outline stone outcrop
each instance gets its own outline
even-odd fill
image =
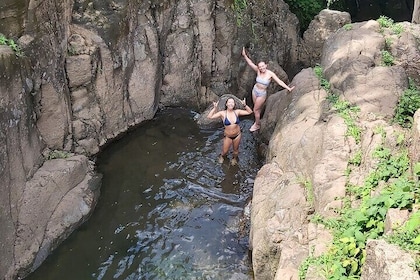
[[[304,32],[303,37],[304,41],[300,53],[301,60],[306,63],[306,67],[312,66],[320,62],[323,49],[324,43],[328,38],[331,35],[340,28],[347,24],[351,24],[351,19],[349,13],[331,10],[326,10],[321,11],[311,22],[308,27],[308,29]]]
[[[99,194],[100,178],[93,171],[93,164],[85,156],[79,155],[61,159],[48,160],[34,175],[30,180],[26,182],[19,207],[16,228],[17,235],[14,244],[14,250],[13,255],[16,263],[15,267],[20,268],[19,274],[24,275],[38,267],[58,244],[70,235],[70,233],[86,220],[95,204]],[[15,272],[12,267],[5,278],[12,278]]]
[[[300,41],[297,18],[289,12],[285,2],[272,0],[250,1],[245,11],[232,9],[231,2],[202,0],[114,1],[47,0],[43,1],[6,0],[0,3],[0,33],[18,43],[22,51],[17,56],[8,46],[0,46],[0,128],[0,167],[1,193],[0,220],[2,224],[0,231],[0,254],[4,256],[0,265],[0,278],[11,279],[24,276],[38,266],[58,243],[87,218],[94,207],[98,191],[95,171],[91,169],[88,158],[97,154],[103,146],[132,127],[154,117],[160,106],[185,106],[196,109],[204,108],[222,94],[232,93],[242,98],[249,95],[251,89],[247,82],[252,75],[240,54],[243,46],[247,46],[253,59],[262,56],[270,58],[274,67],[287,79],[286,71],[295,65]],[[74,154],[80,166],[76,167],[79,180],[62,179],[60,174],[69,170],[68,164],[75,163]],[[51,199],[49,207],[41,211],[35,203]],[[243,25],[237,25],[238,12],[253,16],[243,18]],[[76,211],[68,211],[69,205],[73,205]],[[28,207],[34,207],[39,210],[31,212]],[[52,161],[58,169],[51,170]],[[253,26],[259,32],[252,35]]]
[[[363,267],[363,271],[360,279],[365,280],[376,279],[380,274],[380,279],[387,280],[413,280],[420,279],[419,273],[412,268],[414,261],[413,257],[408,252],[402,252],[398,246],[389,244],[382,240],[368,240],[366,246],[367,256],[366,261]]]
[[[401,91],[407,84],[407,77],[419,79],[418,50],[415,37],[406,32],[391,43],[392,53],[399,58],[395,67],[379,67],[379,51],[386,43],[374,22],[359,23],[350,30],[333,31],[348,22],[348,14],[323,11],[304,38],[302,47],[297,18],[289,12],[286,3],[277,0],[249,1],[245,9],[232,9],[231,2],[203,0],[117,1],[110,2],[73,0],[15,1],[7,0],[0,3],[0,32],[11,38],[18,38],[24,56],[16,56],[9,47],[0,46],[0,181],[0,253],[3,257],[0,263],[0,278],[12,279],[25,276],[36,268],[56,246],[87,218],[94,207],[99,190],[100,176],[95,173],[89,157],[98,153],[105,144],[145,120],[151,119],[161,106],[184,106],[201,109],[222,94],[231,93],[241,98],[249,97],[255,75],[241,58],[242,47],[246,46],[253,60],[266,60],[270,66],[283,80],[288,81],[288,75],[298,73],[292,82],[297,87],[291,95],[282,92],[269,98],[261,132],[262,140],[268,144],[267,162],[256,178],[253,204],[251,242],[256,279],[295,279],[298,265],[308,255],[308,246],[316,245],[316,253],[322,253],[331,237],[323,227],[305,222],[314,210],[330,216],[341,203],[333,199],[344,192],[344,169],[355,144],[345,136],[346,127],[342,119],[330,111],[325,101],[326,95],[310,68],[301,71],[301,65],[310,66],[320,62],[335,90],[362,108],[361,124],[367,129],[362,142],[367,155],[378,141],[372,134],[373,127],[382,125],[391,132],[395,129],[386,123]],[[310,203],[300,183],[303,177],[313,183],[315,199]],[[310,55],[299,55],[302,49],[310,50]],[[320,49],[326,39],[326,47]],[[330,20],[331,15],[339,21]]]
[[[404,33],[397,37],[380,29],[376,20],[351,24],[349,28],[342,28],[328,36],[322,50],[321,65],[324,77],[329,81],[332,91],[342,99],[358,106],[357,125],[362,128],[360,144],[348,135],[345,121],[328,104],[326,98],[328,94],[321,86],[312,68],[304,69],[293,78],[292,84],[297,86],[290,94],[284,90],[269,96],[267,103],[260,134],[262,141],[267,144],[266,163],[259,172],[255,180],[251,213],[251,243],[253,266],[256,279],[298,279],[299,266],[313,248],[315,257],[326,251],[332,235],[322,227],[308,222],[313,213],[321,214],[324,218],[335,217],[342,205],[342,199],[346,194],[346,183],[360,185],[376,162],[371,155],[376,146],[383,145],[396,149],[398,145],[395,140],[395,135],[404,133],[400,127],[390,124],[399,98],[408,85],[408,78],[417,79],[418,60],[409,66],[410,62],[405,58],[417,56],[419,52],[418,44],[415,39],[419,26],[404,23]],[[368,246],[369,262],[366,266],[365,279],[375,279],[383,273],[385,279],[394,279],[390,275],[399,270],[399,275],[413,275],[413,269],[407,265],[410,261],[398,263],[398,268],[393,267],[392,257],[378,257],[387,245],[375,241]],[[357,149],[361,149],[363,161],[362,165],[346,176],[349,160]],[[395,60],[393,66],[382,66],[381,53],[389,42],[392,42],[390,49]],[[309,269],[306,279],[325,279],[315,271]],[[373,132],[380,126],[386,136],[385,140]],[[418,145],[414,143],[412,161],[418,159]],[[391,211],[388,216],[387,224],[396,222]],[[413,133],[418,136],[418,128],[415,123]],[[404,253],[396,250],[392,255],[404,255]],[[416,277],[406,279],[418,279],[418,272]],[[389,35],[396,40],[389,40]],[[308,186],[314,190],[309,192]],[[417,143],[419,139],[412,139]]]

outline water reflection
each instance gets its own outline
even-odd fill
[[[180,109],[169,109],[159,113],[153,121],[148,122],[105,150],[98,160],[98,170],[104,175],[101,198],[90,220],[61,245],[29,279],[251,279],[247,235],[242,232],[241,216],[245,205],[251,195],[253,182],[258,166],[254,139],[247,129],[252,123],[251,119],[242,121],[243,135],[238,166],[221,165],[216,162],[221,149],[222,129],[199,129],[194,120],[194,112]]]

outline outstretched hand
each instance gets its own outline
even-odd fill
[[[290,88],[288,91],[290,92],[296,87],[294,86],[288,88]]]
[[[219,101],[214,101],[213,104],[214,108],[217,108],[218,102]]]
[[[247,55],[245,50],[245,46],[244,48],[243,46],[242,55],[246,57]]]
[[[241,103],[245,106],[246,106],[246,100],[245,97],[242,101],[241,99]]]

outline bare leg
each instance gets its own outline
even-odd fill
[[[253,131],[258,130],[260,127],[261,113],[264,103],[266,99],[266,95],[260,96],[256,96],[255,92],[253,90],[252,97],[253,95],[254,106],[253,110],[255,119],[255,123],[253,125],[250,130]]]
[[[223,140],[222,151],[218,159],[219,164],[220,163],[223,163],[225,157],[229,151],[229,149],[232,143],[232,140],[230,138],[226,137],[224,137]]]
[[[220,155],[225,156],[228,154],[230,146],[232,145],[232,140],[228,137],[224,137],[223,141],[222,154]]]
[[[233,157],[231,161],[231,165],[236,165],[237,163],[238,156],[239,152],[239,146],[241,139],[241,132],[236,138],[232,140],[233,144]]]
[[[233,155],[236,156],[238,155],[239,151],[239,145],[241,140],[241,136],[242,136],[240,132],[239,134],[236,138],[232,140],[233,144]]]

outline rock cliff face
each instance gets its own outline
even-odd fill
[[[377,26],[370,22],[354,26],[355,30],[347,33],[342,30],[332,37],[332,33],[350,20],[347,14],[323,11],[302,40],[299,36],[298,21],[282,0],[247,1],[248,7],[235,7],[234,1],[186,0],[133,1],[73,0],[4,0],[0,5],[0,32],[9,38],[18,38],[24,56],[16,56],[9,47],[0,46],[0,154],[0,223],[0,253],[3,257],[0,263],[0,278],[11,279],[23,277],[35,269],[56,246],[90,215],[99,193],[100,178],[89,158],[99,152],[101,147],[133,126],[153,117],[160,106],[186,106],[199,110],[224,93],[232,93],[241,98],[248,97],[255,77],[239,55],[243,46],[247,47],[254,61],[264,59],[287,82],[289,74],[300,73],[292,80],[297,89],[290,95],[273,95],[268,101],[261,135],[263,141],[269,142],[267,165],[262,168],[255,181],[252,224],[252,243],[255,279],[284,279],[296,277],[297,268],[313,243],[320,252],[324,249],[322,241],[330,238],[329,233],[316,225],[307,223],[307,215],[315,210],[328,215],[336,206],[333,198],[344,191],[344,170],[354,144],[345,137],[344,120],[325,109],[326,92],[320,89],[318,81],[311,69],[299,70],[321,62],[327,77],[342,96],[362,105],[362,124],[368,128],[363,141],[368,151],[374,138],[369,135],[376,123],[385,124],[400,93],[407,85],[407,76],[418,77],[418,55],[418,48],[411,45],[401,50],[397,44],[390,46],[400,59],[400,64],[392,68],[378,67],[378,51],[386,42],[377,32]],[[297,173],[310,178],[314,186],[315,202],[310,206],[300,185],[296,182]],[[397,40],[416,41],[411,35],[405,34]],[[372,93],[366,99],[367,90]]]
[[[406,23],[402,24],[404,31],[400,36],[382,28],[373,20],[349,25],[329,34],[323,46],[320,64],[324,77],[340,100],[346,100],[360,109],[355,120],[360,129],[360,141],[350,136],[348,121],[329,105],[327,98],[329,94],[320,84],[319,79],[312,68],[304,69],[293,78],[292,84],[297,86],[291,94],[283,91],[269,96],[261,130],[262,141],[267,143],[267,161],[257,175],[254,185],[251,218],[251,244],[254,273],[258,279],[298,279],[299,266],[312,250],[314,257],[326,252],[332,241],[332,234],[321,225],[310,221],[314,214],[327,218],[336,217],[344,207],[349,186],[361,186],[378,162],[372,155],[377,147],[385,146],[392,150],[398,150],[396,135],[407,135],[412,163],[418,162],[418,127],[416,123],[411,131],[405,131],[391,122],[399,98],[407,87],[409,78],[418,82],[419,26]],[[383,254],[383,258],[378,257],[389,245],[374,241],[368,242],[366,264],[362,273],[362,279],[419,279],[419,275],[410,267],[414,262],[413,258],[400,251],[395,259],[389,257],[395,253]],[[382,55],[385,48],[389,49],[394,59],[393,66],[384,66]],[[321,272],[309,269],[305,279],[325,279]],[[358,150],[362,164],[352,171],[350,161]],[[393,228],[385,226],[385,234]],[[378,134],[377,129],[383,130],[382,135]],[[397,258],[399,264],[393,265]],[[357,199],[352,203],[357,206]],[[389,212],[386,217],[393,217]],[[380,190],[372,191],[379,194]]]
[[[23,55],[17,57],[8,46],[0,46],[0,114],[0,148],[2,156],[0,161],[0,203],[0,254],[4,256],[0,265],[0,278],[11,279],[24,276],[34,270],[57,245],[64,238],[88,217],[95,204],[99,189],[99,181],[89,157],[98,153],[101,147],[133,126],[153,117],[160,106],[186,106],[199,110],[222,94],[233,93],[242,98],[249,94],[253,76],[240,55],[243,45],[248,47],[253,59],[269,58],[287,81],[286,71],[290,71],[298,60],[299,36],[297,20],[281,0],[249,1],[248,7],[233,7],[234,1],[186,0],[133,1],[73,0],[60,1],[56,0],[7,0],[0,3],[0,33],[18,42]],[[69,205],[80,205],[70,212]],[[49,207],[40,208],[45,201]]]

